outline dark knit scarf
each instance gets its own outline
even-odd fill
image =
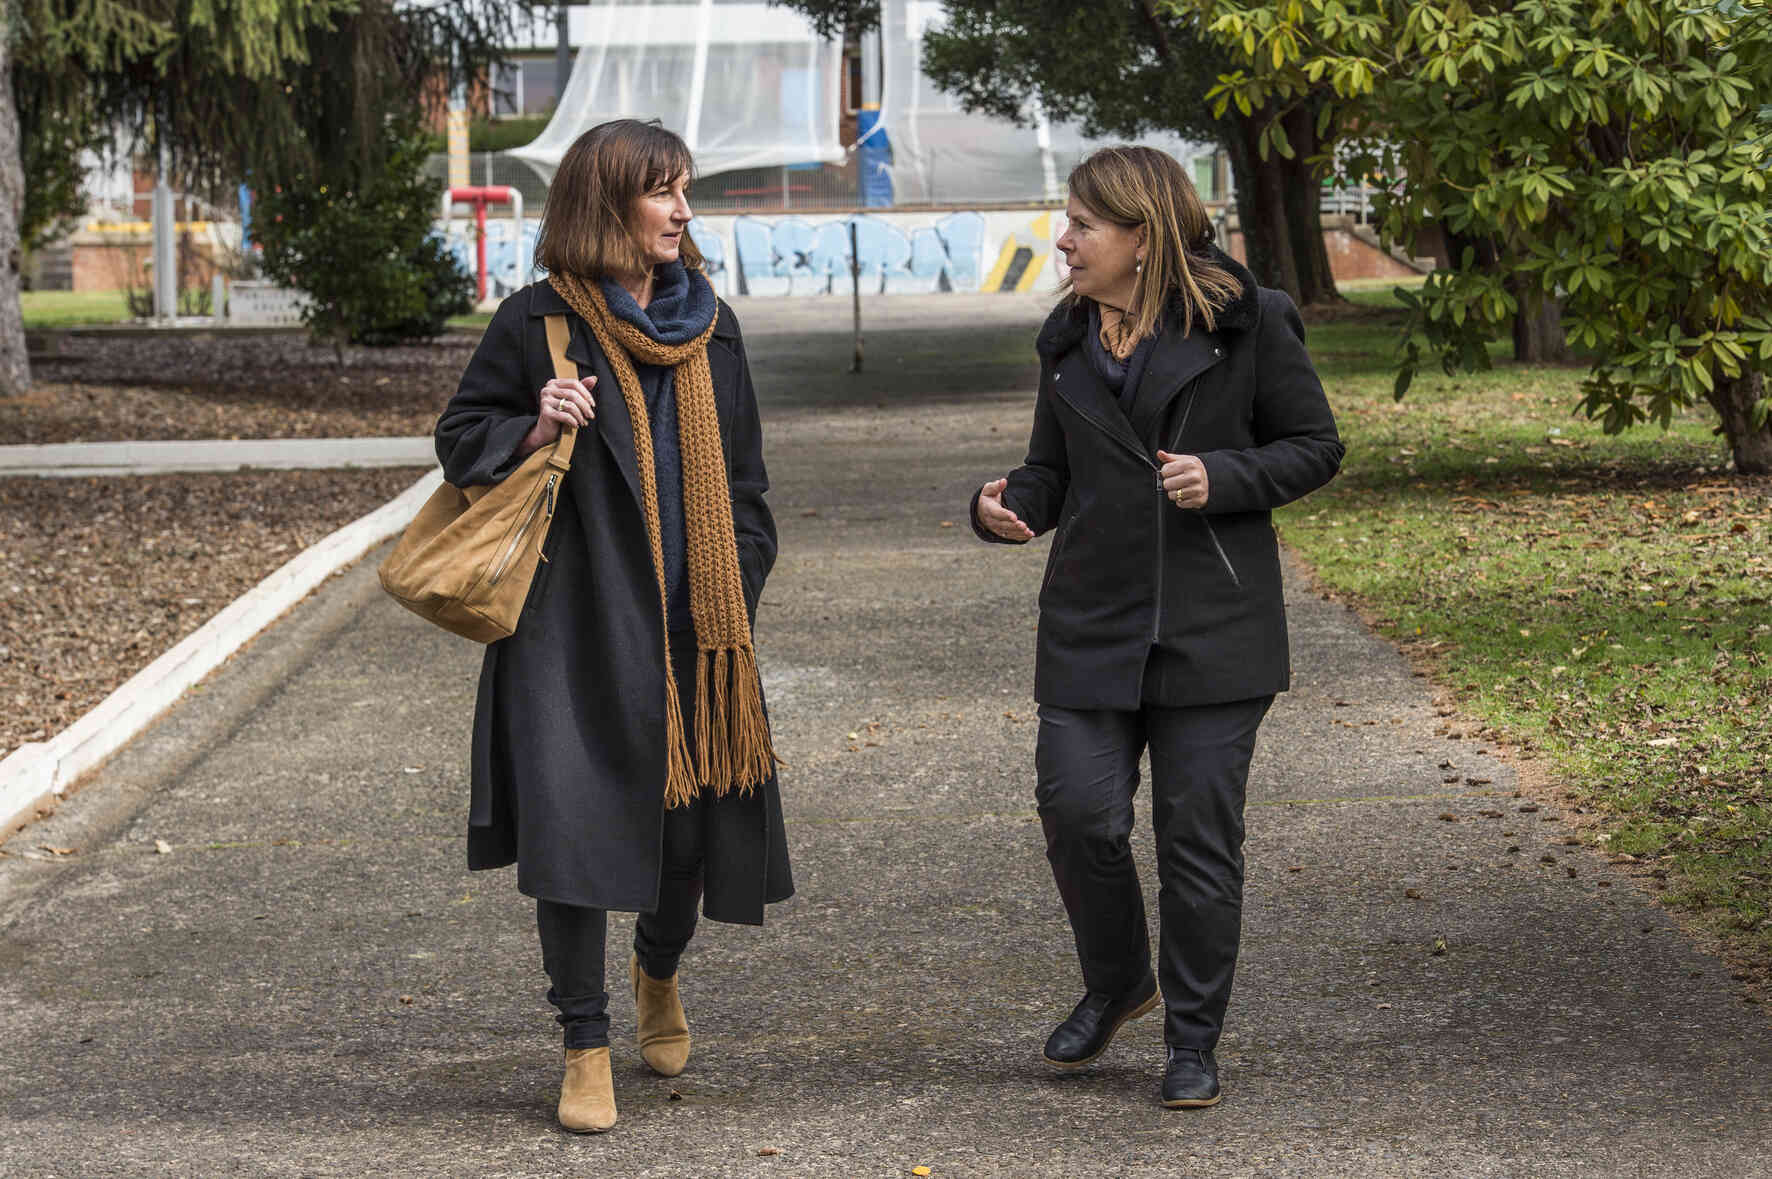
[[[707,350],[714,322],[676,343],[663,343],[613,312],[599,285],[556,273],[549,281],[591,329],[613,370],[632,421],[635,452],[665,634],[666,734],[667,750],[666,807],[687,805],[705,788],[722,797],[733,785],[746,792],[768,780],[776,763],[764,712],[737,552],[730,496]],[[650,420],[635,363],[672,368],[681,459],[691,609],[698,648],[695,714],[696,758],[692,760],[669,650],[668,593]],[[705,276],[695,272],[688,280],[713,295]]]
[[[680,633],[691,629],[681,457],[678,441],[679,430],[672,368],[636,362],[636,371],[648,406],[661,520],[661,539],[667,585],[669,632]],[[651,299],[644,308],[616,281],[605,277],[598,282],[610,311],[663,345],[681,344],[701,334],[716,315],[717,301],[708,283],[691,283],[688,271],[680,261],[655,267]]]

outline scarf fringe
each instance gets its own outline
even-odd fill
[[[697,785],[685,729],[681,703],[674,676],[667,670],[665,676],[667,688],[666,713],[667,743],[667,772],[665,788],[665,808],[672,809],[692,803],[697,795]],[[669,657],[667,649],[667,668]]]
[[[734,786],[744,796],[767,781],[780,763],[772,745],[753,651],[745,647],[701,651],[698,656],[695,724],[699,786],[722,798]]]
[[[679,345],[661,345],[611,313],[599,288],[570,276],[553,275],[549,281],[591,329],[614,372],[632,423],[643,510],[659,594],[661,618],[669,617],[656,477],[647,409],[634,367],[635,360],[674,367],[683,473],[691,607],[698,650],[693,714],[687,715],[677,687],[667,637],[664,672],[667,686],[665,808],[689,805],[704,789],[721,798],[735,786],[745,795],[768,781],[779,763],[772,746],[749,627],[707,349],[713,322],[695,339]]]

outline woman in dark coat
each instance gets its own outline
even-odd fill
[[[580,430],[540,566],[515,634],[488,647],[482,668],[472,747],[469,867],[482,870],[517,863],[519,890],[536,899],[543,960],[565,1037],[566,1069],[557,1116],[567,1129],[594,1133],[615,1124],[603,963],[607,910],[638,911],[631,968],[642,1058],[658,1073],[675,1076],[688,1062],[689,1034],[677,987],[678,961],[695,928],[698,902],[711,920],[761,925],[765,905],[792,895],[780,799],[749,631],[776,551],[756,400],[736,319],[713,292],[687,230],[690,153],[678,137],[655,124],[623,119],[588,130],[564,155],[550,191],[536,258],[552,275],[501,303],[435,432],[445,477],[456,486],[496,483],[567,428]],[[564,315],[578,379],[557,379],[544,325]]]
[[[1057,243],[1069,264],[1068,291],[1037,337],[1042,368],[1027,461],[974,496],[973,527],[987,541],[1019,544],[1055,528],[1042,588],[1035,682],[1040,719],[1036,795],[1051,866],[1075,936],[1087,994],[1047,1040],[1044,1057],[1057,1068],[1080,1068],[1102,1053],[1121,1024],[1165,1002],[1167,1060],[1161,1092],[1166,1107],[1207,1106],[1221,1099],[1214,1052],[1230,994],[1240,932],[1244,790],[1258,726],[1289,675],[1281,571],[1269,512],[1330,481],[1344,451],[1304,343],[1302,323],[1285,293],[1259,288],[1247,269],[1211,245],[1208,214],[1178,163],[1158,150],[1121,147],[1097,151],[1070,176],[1067,230]],[[1142,895],[1128,845],[1140,756],[1149,747],[1160,886],[1160,946],[1153,978]]]

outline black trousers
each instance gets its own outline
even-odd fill
[[[546,997],[557,1009],[567,1049],[593,1048],[608,1045],[606,970],[607,910],[537,900],[537,916],[544,966],[552,984]],[[691,804],[665,811],[659,898],[656,911],[640,914],[636,920],[634,947],[642,969],[653,978],[666,979],[677,971],[679,959],[695,931],[703,883],[703,803],[699,800]]]
[[[1071,924],[1087,990],[1120,997],[1142,982],[1151,969],[1144,903],[1129,844],[1141,753],[1149,746],[1152,770],[1152,805],[1158,858],[1160,935],[1158,976],[1166,1007],[1165,1038],[1171,1046],[1211,1050],[1217,1043],[1230,996],[1239,944],[1244,868],[1243,853],[1245,788],[1257,730],[1273,699],[1269,696],[1224,704],[1178,708],[1146,705],[1135,711],[1074,710],[1041,705],[1036,757],[1038,806],[1052,869]]]

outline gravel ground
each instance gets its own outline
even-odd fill
[[[42,359],[34,365],[35,389],[23,398],[0,399],[0,445],[96,441],[231,438],[366,437],[427,435],[453,391],[477,339],[470,335],[449,335],[430,343],[388,349],[346,348],[342,365],[330,349],[312,347],[298,334],[235,337],[120,335],[79,335],[66,340],[64,355]]]
[[[48,739],[268,574],[329,532],[381,506],[421,476],[418,469],[392,468],[371,470],[260,472],[120,478],[0,480],[0,725],[0,757],[26,741]]]

